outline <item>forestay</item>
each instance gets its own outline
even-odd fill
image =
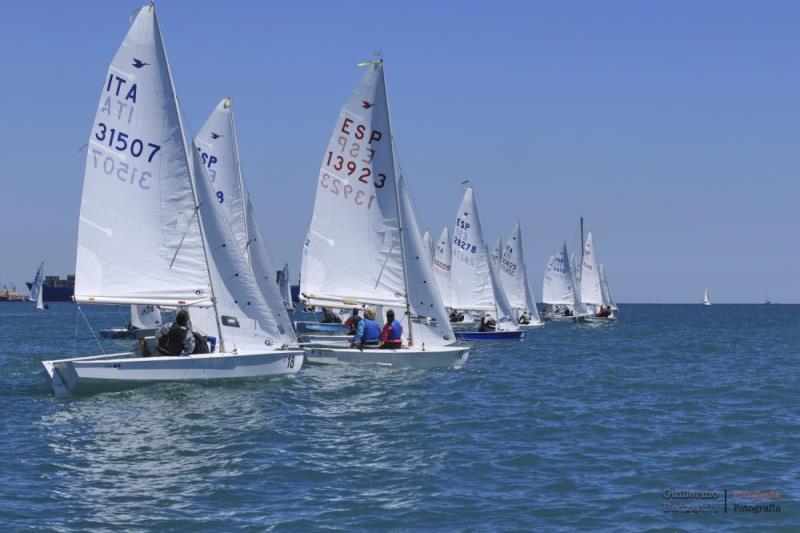
[[[138,11],[122,44],[114,57],[106,76],[88,145],[78,232],[75,297],[77,302],[165,304],[170,305],[211,304],[211,293],[199,223],[193,196],[187,149],[166,53],[164,49],[154,6],[149,4]]]
[[[452,307],[451,286],[452,252],[451,241],[448,228],[444,227],[437,242],[434,254],[433,263],[433,270],[443,304],[447,307]]]
[[[580,282],[580,290],[581,302],[585,305],[595,305],[599,306],[604,305],[597,258],[595,252],[593,242],[592,232],[589,232],[585,242],[582,259],[582,270]]]
[[[318,177],[313,215],[304,245],[301,276],[301,297],[314,304],[347,306],[358,303],[405,307],[405,295],[397,207],[397,196],[394,159],[382,61],[366,63],[367,70],[350,98],[341,110],[322,161]]]

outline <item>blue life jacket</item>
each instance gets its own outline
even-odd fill
[[[363,318],[364,329],[364,333],[361,341],[365,344],[378,344],[380,341],[380,327],[378,323],[374,320],[367,318]]]
[[[391,330],[388,336],[388,340],[391,341],[402,340],[403,329],[401,324],[395,319],[391,324]]]

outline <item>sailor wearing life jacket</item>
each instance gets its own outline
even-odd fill
[[[195,339],[190,327],[189,320],[189,314],[186,310],[182,309],[177,312],[175,322],[166,324],[157,332],[156,336],[158,340],[158,351],[159,355],[175,356],[193,354],[195,347]]]
[[[364,318],[358,321],[354,337],[352,346],[357,347],[362,351],[366,347],[378,347],[381,341],[380,338],[381,334],[380,327],[376,320],[376,314],[373,308],[369,307],[364,311]]]
[[[390,309],[386,313],[386,322],[381,334],[381,349],[393,349],[400,348],[402,344],[403,327],[395,318],[394,311]]]

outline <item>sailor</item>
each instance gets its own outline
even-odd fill
[[[359,315],[359,308],[353,308],[351,316],[346,320],[344,325],[349,327],[348,335],[355,335],[357,330],[358,324],[362,319]]]
[[[519,318],[519,323],[525,325],[530,324],[531,318],[530,320],[530,316],[527,312],[523,312],[521,316]]]
[[[395,318],[394,311],[390,309],[386,313],[386,321],[381,334],[381,349],[393,349],[400,348],[402,344],[403,327]]]
[[[189,313],[184,309],[177,311],[175,323],[166,323],[156,334],[158,341],[158,354],[163,355],[173,356],[182,355],[188,355],[193,353],[195,348],[195,338],[192,332],[189,320]]]
[[[380,343],[380,327],[376,320],[376,314],[374,309],[367,307],[364,312],[364,318],[359,320],[356,326],[356,330],[353,341],[351,346],[357,346],[362,352],[365,347],[377,347]]]
[[[496,322],[492,316],[488,312],[482,320],[480,326],[479,331],[483,332],[496,331]]]

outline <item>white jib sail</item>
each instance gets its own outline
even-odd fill
[[[577,296],[575,290],[574,279],[567,250],[566,244],[564,241],[560,252],[556,255],[551,257],[546,267],[544,276],[542,298],[544,303],[550,305],[561,305],[576,306],[577,302]]]
[[[539,321],[538,313],[532,293],[529,286],[525,265],[520,222],[517,222],[514,227],[509,237],[502,246],[499,267],[499,277],[512,308],[515,312],[518,319],[523,313],[530,313],[533,322]]]
[[[583,250],[582,271],[580,282],[581,290],[580,288],[581,302],[585,305],[589,305],[600,306],[604,305],[598,262],[594,248],[592,232],[588,232]]]
[[[130,311],[131,313],[130,320],[130,324],[133,328],[140,329],[153,329],[161,327],[164,324],[160,310],[156,306],[150,305],[131,305]]]
[[[36,273],[36,274],[31,286],[31,293],[30,300],[36,302],[36,307],[39,311],[44,309],[43,298],[44,267],[44,262],[42,262]]]
[[[195,145],[200,159],[200,163],[210,181],[213,194],[211,201],[216,208],[224,211],[228,223],[239,248],[249,261],[257,283],[262,292],[263,299],[269,307],[275,321],[286,331],[291,330],[291,325],[282,296],[274,280],[275,271],[267,249],[266,242],[261,233],[247,189],[241,168],[233,108],[231,98],[223,98],[217,105],[203,127],[195,138]],[[286,343],[294,341],[290,336],[283,339]]]
[[[493,265],[499,274],[501,260],[503,252],[504,245],[502,239],[498,236],[495,241],[495,243],[490,257]]]
[[[77,302],[162,304],[169,305],[210,304],[211,294],[200,229],[193,196],[187,149],[167,58],[153,4],[139,9],[121,46],[114,57],[105,78],[88,146],[78,232],[75,296]]]
[[[301,275],[301,297],[312,303],[345,306],[361,303],[399,307],[406,306],[399,233],[395,168],[382,61],[367,63],[367,70],[353,93],[340,112],[321,163],[312,218],[304,245]]]
[[[239,353],[261,353],[279,348],[283,345],[297,342],[292,329],[285,326],[266,300],[256,280],[255,275],[244,251],[239,246],[225,209],[218,209],[214,202],[216,191],[203,166],[200,152],[194,150],[195,180],[203,231],[209,258],[209,266],[215,298],[216,318],[222,347],[221,351]],[[210,323],[212,313],[193,312],[192,325],[205,332],[214,331],[214,324]],[[285,310],[273,282],[273,288],[277,302],[285,315]]]
[[[610,306],[612,310],[617,310],[617,307],[610,290],[606,276],[605,271],[604,265],[600,263],[599,269],[601,284],[602,293],[604,302],[604,305]]]
[[[428,250],[421,237],[409,191],[404,179],[400,176],[398,187],[402,224],[403,256],[410,311],[415,322],[412,324],[414,345],[441,346],[455,343],[455,338],[449,322],[449,316],[442,301],[428,254]]]
[[[451,286],[452,254],[452,246],[448,228],[444,227],[436,244],[433,261],[433,272],[438,285],[443,304],[448,308],[452,307]]]

